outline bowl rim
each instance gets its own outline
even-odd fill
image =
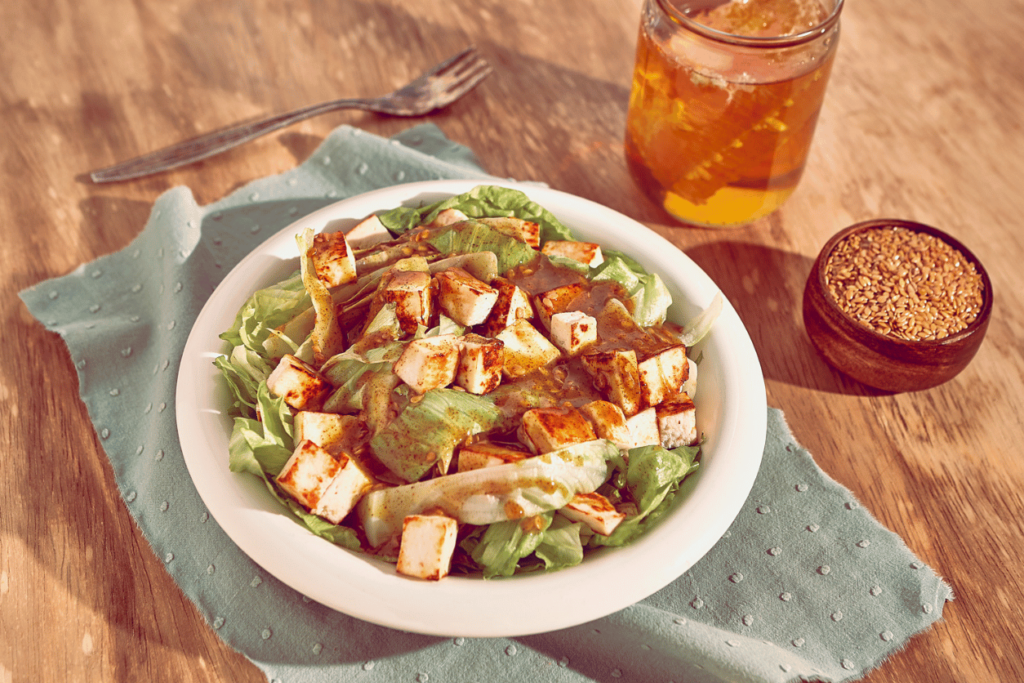
[[[374,190],[339,201],[297,220],[261,244],[231,270],[202,309],[189,336],[176,384],[177,425],[180,435],[189,434],[196,447],[181,446],[192,481],[211,514],[232,541],[262,569],[300,593],[332,609],[378,625],[435,636],[514,637],[574,626],[626,607],[671,583],[703,557],[721,538],[747,501],[760,467],[766,435],[767,408],[762,370],[751,338],[727,298],[715,332],[699,343],[721,355],[722,363],[707,368],[728,400],[719,403],[707,428],[716,440],[686,495],[652,531],[626,547],[593,554],[580,565],[563,572],[514,576],[494,583],[452,577],[428,586],[415,579],[402,579],[380,562],[334,545],[299,527],[268,494],[256,477],[227,470],[222,401],[207,389],[218,380],[212,358],[223,353],[224,343],[213,330],[233,315],[251,292],[246,283],[263,278],[270,261],[278,266],[295,261],[293,234],[301,226],[349,221],[353,225],[370,211],[417,204],[434,195],[451,196],[485,183],[519,189],[584,234],[601,235],[611,246],[624,249],[633,241],[643,264],[667,275],[666,284],[689,301],[675,304],[696,312],[722,290],[685,253],[653,230],[607,206],[544,186],[499,180],[459,179],[412,182]],[[360,582],[336,591],[339,568]],[[528,580],[531,590],[522,591],[523,580]],[[278,247],[288,255],[277,259]],[[609,577],[616,588],[607,590]]]
[[[962,343],[980,332],[984,332],[987,327],[994,301],[991,280],[985,267],[975,254],[958,240],[944,231],[931,225],[906,219],[878,218],[858,222],[840,230],[827,241],[820,251],[812,267],[812,276],[825,304],[837,317],[850,325],[860,335],[872,340],[875,345],[886,345],[924,350],[944,348]],[[830,293],[825,280],[825,266],[834,249],[848,236],[857,232],[886,227],[902,227],[915,231],[929,234],[940,239],[957,250],[974,265],[983,281],[982,303],[976,318],[962,330],[942,338],[933,340],[907,340],[883,334],[858,321],[841,308]]]

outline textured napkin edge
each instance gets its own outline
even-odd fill
[[[849,681],[858,680],[879,668],[894,655],[904,651],[914,639],[925,634],[943,618],[945,603],[955,601],[955,594],[949,583],[932,566],[922,562],[901,536],[880,522],[868,507],[864,506],[851,490],[832,477],[825,469],[819,466],[813,455],[796,437],[783,411],[777,408],[769,408],[769,429],[771,429],[772,415],[778,420],[778,427],[781,431],[784,445],[792,445],[796,450],[798,455],[809,460],[821,479],[836,489],[845,492],[849,499],[848,505],[852,503],[860,508],[862,512],[871,522],[897,542],[907,557],[913,558],[911,563],[915,568],[929,572],[933,581],[934,590],[921,605],[932,605],[931,616],[915,631],[898,641],[890,643],[890,649],[878,657],[874,658],[857,671],[852,671],[840,678],[804,678],[799,676],[791,679],[786,683],[796,683],[800,681],[821,681],[825,683],[843,683]],[[926,588],[922,581],[922,589]]]

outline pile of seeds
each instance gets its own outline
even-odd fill
[[[851,234],[838,243],[825,263],[825,281],[829,292],[841,309],[857,321],[884,335],[906,340],[940,340],[963,329],[976,319],[982,305],[983,281],[975,266],[950,244],[930,234],[898,226],[875,228]]]

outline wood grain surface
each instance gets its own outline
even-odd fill
[[[477,44],[496,72],[470,96],[431,118],[449,137],[474,149],[487,169],[502,177],[538,180],[633,216],[678,245],[718,282],[751,332],[766,375],[768,404],[783,409],[795,434],[823,467],[952,585],[956,595],[941,621],[864,679],[872,683],[1024,680],[1024,639],[1018,621],[1024,601],[1024,417],[1024,306],[1024,192],[1024,61],[1019,56],[1024,17],[1020,0],[891,2],[886,0],[850,0],[844,14],[840,48],[807,171],[799,190],[781,211],[746,228],[723,232],[679,227],[638,192],[625,170],[622,142],[640,0],[420,0],[255,1],[183,0],[3,0],[0,17],[0,458],[0,682],[103,681],[264,681],[258,669],[226,647],[179,590],[133,523],[78,393],[76,374],[60,338],[43,330],[17,298],[17,291],[125,246],[141,231],[155,197],[172,186],[187,185],[206,204],[251,180],[294,167],[336,126],[345,123],[387,136],[411,123],[354,112],[325,115],[189,168],[124,184],[95,186],[85,172],[235,121],[338,97],[382,94],[469,44]],[[939,226],[971,248],[990,272],[997,300],[988,335],[973,362],[953,381],[925,392],[885,395],[838,375],[816,355],[802,327],[800,300],[813,257],[831,234],[852,222],[880,217],[906,218]]]

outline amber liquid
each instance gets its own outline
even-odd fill
[[[748,50],[729,56],[728,67],[717,70],[694,62],[698,54],[691,48],[704,38],[683,35],[684,41],[657,40],[642,21],[627,119],[626,156],[631,173],[646,193],[682,222],[718,227],[743,225],[773,212],[793,193],[803,172],[835,53],[833,45],[805,67],[784,65],[778,58],[773,62]]]

